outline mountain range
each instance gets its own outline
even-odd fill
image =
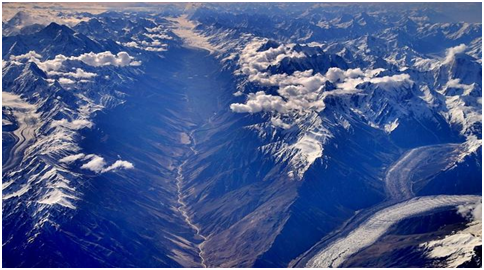
[[[452,3],[428,5],[402,4],[233,3],[229,4],[208,3],[190,6],[166,4],[158,10],[121,8],[97,14],[75,12],[63,15],[54,21],[22,11],[2,23],[2,202],[3,267],[434,267],[481,266],[482,228],[482,24],[458,15],[477,5]],[[62,24],[69,14],[80,22]]]

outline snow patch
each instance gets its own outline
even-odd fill
[[[53,190],[49,192],[38,202],[42,204],[52,205],[56,205],[56,204],[72,209],[76,209],[76,207],[69,201],[78,199],[77,197],[67,194],[63,192],[59,189],[51,189]]]

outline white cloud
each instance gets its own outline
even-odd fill
[[[357,69],[349,69],[345,71],[345,76],[351,78],[353,78],[362,77],[366,75],[360,68],[355,68]]]
[[[121,44],[127,47],[139,48],[138,42],[137,44],[135,41],[130,41],[132,42],[128,42]]]
[[[330,81],[336,84],[337,88],[342,90],[349,91],[354,91],[358,85],[362,83],[367,82],[377,85],[382,88],[388,90],[392,88],[399,87],[403,85],[413,83],[408,74],[399,74],[390,76],[376,77],[375,76],[385,70],[381,69],[371,69],[363,71],[360,69],[349,69],[345,71],[338,68],[330,68],[326,74],[326,78]]]
[[[146,33],[142,35],[144,35],[154,40],[172,40],[173,38],[173,37],[168,35],[166,31],[168,31],[161,25],[159,25],[153,28],[147,28],[146,30],[151,33],[149,34]]]
[[[118,160],[111,165],[107,167],[105,166],[107,165],[106,161],[102,157],[95,155],[87,155],[86,157],[87,159],[91,159],[90,161],[82,165],[81,168],[84,169],[90,170],[96,173],[103,173],[115,170],[122,169],[133,169],[134,165],[130,162],[122,160]]]
[[[42,56],[34,51],[29,51],[28,53],[16,56],[15,55],[11,55],[10,57],[10,61],[18,61],[27,60],[36,59],[40,59]]]
[[[63,63],[67,60],[67,57],[63,55],[56,55],[54,59],[50,60],[47,60],[43,62],[37,59],[31,59],[31,61],[35,62],[39,67],[40,68],[46,72],[52,71],[56,71],[62,68]]]
[[[133,164],[127,161],[122,160],[118,160],[110,166],[104,169],[103,172],[105,172],[118,169],[132,169],[134,168]]]
[[[147,33],[143,34],[147,37],[148,37],[155,40],[157,39],[166,40],[171,40],[172,38],[173,37],[166,35],[168,34],[163,33],[153,34],[145,34]]]
[[[325,75],[319,73],[313,74],[313,70],[297,71],[290,75],[286,74],[270,74],[266,69],[271,65],[275,65],[286,57],[295,58],[306,57],[303,53],[294,51],[294,45],[280,45],[275,48],[270,48],[264,51],[260,51],[260,47],[267,41],[256,40],[245,48],[241,53],[239,61],[240,68],[237,73],[246,75],[249,81],[257,83],[263,86],[278,86],[277,95],[267,94],[262,91],[248,95],[245,103],[235,103],[230,105],[231,110],[238,113],[245,113],[272,112],[287,114],[293,112],[299,112],[312,111],[319,112],[325,108],[324,98],[329,95],[324,88],[326,81],[334,82],[338,88],[347,92],[331,91],[331,94],[345,94],[355,92],[358,85],[365,82],[375,84],[384,89],[389,89],[411,82],[409,74],[400,74],[391,76],[377,77],[384,69],[369,69],[364,71],[359,68],[344,70],[337,68],[330,68]]]
[[[101,157],[96,155],[94,155],[90,161],[86,163],[81,166],[82,169],[87,169],[95,172],[98,173],[102,172],[106,164],[105,160]]]
[[[60,84],[74,84],[75,82],[73,80],[66,78],[59,78],[58,80]]]
[[[482,202],[477,205],[477,206],[472,212],[473,219],[474,221],[478,220],[482,220]]]
[[[159,34],[145,34],[147,33],[143,34],[143,35],[151,39],[151,41],[145,41],[147,40],[139,41],[139,40],[122,43],[122,45],[147,51],[161,52],[169,50],[168,49],[168,44],[166,44],[162,42],[163,40],[172,39],[171,37],[163,33]]]
[[[43,61],[40,60],[42,56],[31,50],[29,53],[17,56],[11,56],[10,60],[15,62],[22,61],[31,61],[36,63],[42,70],[46,72],[59,71],[63,66],[64,62],[68,60],[73,61],[80,61],[88,65],[96,67],[113,65],[121,67],[130,66],[138,66],[142,63],[136,60],[126,52],[120,52],[115,55],[108,51],[97,53],[92,52],[79,55],[80,56],[72,56],[68,57],[61,54],[56,55],[54,59]],[[90,77],[95,77],[94,73],[85,72],[81,69],[76,71],[76,73],[67,73],[71,76],[76,78],[81,77],[85,78]]]
[[[59,162],[64,163],[70,163],[83,158],[85,157],[85,154],[81,153],[80,154],[76,154],[67,156],[59,160]]]
[[[279,96],[274,96],[265,94],[262,90],[254,94],[250,93],[248,96],[248,101],[244,104],[235,103],[230,105],[230,108],[235,112],[244,113],[242,112],[249,113],[255,113],[263,111],[277,111],[283,113],[287,113],[287,108],[284,100]]]
[[[266,43],[267,43],[267,39],[258,39],[248,44],[241,52],[239,61],[240,67],[239,72],[248,76],[252,75],[256,75],[262,72],[265,72],[267,68],[271,65],[276,65],[283,59],[287,57],[292,58],[301,58],[306,56],[301,52],[297,52],[293,50],[295,44],[284,45],[280,45],[275,48],[270,48],[264,51],[259,51],[259,48]]]
[[[286,114],[292,111],[302,111],[309,110],[320,111],[324,108],[324,104],[321,98],[322,91],[322,87],[326,80],[323,75],[319,74],[312,75],[312,69],[305,71],[296,71],[291,75],[283,74],[269,75],[266,73],[252,75],[252,80],[267,85],[275,85],[279,86],[278,93],[280,96],[266,94],[262,91],[255,93],[248,94],[248,98],[245,104],[235,103],[230,106],[234,112],[242,113],[246,112],[251,113],[255,113],[263,111],[272,111]]]
[[[234,93],[233,92],[233,96],[238,97],[238,96],[242,96],[243,94],[240,90],[238,91]]]
[[[346,76],[344,71],[339,68],[333,67],[327,71],[326,76],[329,81],[333,83],[339,82],[343,82],[347,76]]]
[[[379,73],[385,70],[381,68],[375,69],[369,69],[364,71],[359,68],[353,69],[343,70],[339,68],[335,67],[331,67],[333,68],[329,68],[325,76],[330,82],[335,83],[341,83],[348,80],[348,79],[365,78],[370,78],[374,77]]]
[[[446,54],[446,56],[443,62],[443,64],[447,64],[451,62],[455,57],[456,54],[459,54],[464,52],[467,48],[468,47],[464,44],[463,44],[458,45],[458,46],[447,49]]]
[[[157,47],[159,48],[153,47],[146,47],[145,50],[147,51],[151,51],[160,52],[167,51],[167,49],[163,47]]]
[[[137,61],[132,61],[134,58],[130,56],[127,52],[120,52],[115,55],[108,51],[104,52],[98,53],[97,54],[92,52],[81,55],[77,57],[70,57],[69,60],[78,60],[83,62],[88,65],[93,66],[105,66],[109,65],[120,66],[122,67],[132,65],[132,66],[139,65]]]
[[[151,51],[160,52],[167,51],[167,44],[164,44],[157,40],[152,42],[143,41],[139,44],[133,41],[131,42],[125,43],[122,45],[129,47],[131,47],[147,51]]]

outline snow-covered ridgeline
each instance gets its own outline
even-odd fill
[[[326,122],[327,104],[328,100],[338,105],[330,107],[331,113],[339,114],[339,122],[333,126],[341,126],[348,130],[356,114],[371,127],[390,133],[399,127],[400,121],[407,118],[432,119],[439,113],[467,139],[468,150],[466,154],[474,152],[481,143],[479,126],[482,114],[480,106],[481,85],[476,83],[470,84],[462,83],[455,66],[458,58],[467,56],[463,45],[448,49],[444,58],[416,60],[414,68],[403,68],[399,71],[392,71],[381,68],[352,68],[328,67],[325,73],[314,71],[309,64],[316,55],[324,54],[320,44],[297,45],[293,44],[280,44],[266,39],[254,38],[239,53],[236,74],[245,78],[234,96],[245,96],[245,101],[231,104],[231,111],[238,113],[261,113],[267,115],[271,124],[283,136],[271,136],[283,139],[279,142],[272,142],[261,148],[265,152],[270,152],[279,160],[287,160],[291,157],[291,163],[299,179],[316,159],[323,156],[324,145],[331,137],[331,125],[316,124]],[[259,126],[256,131],[265,138],[268,131],[262,131]],[[474,67],[475,59],[468,59],[470,68]],[[423,68],[424,62],[433,62],[429,67]],[[289,134],[288,139],[284,139],[284,134]],[[296,133],[298,140],[293,140]],[[318,117],[323,120],[314,121]]]
[[[4,202],[20,202],[22,197],[28,196],[30,201],[35,202],[30,206],[39,209],[33,212],[36,213],[48,206],[56,205],[73,209],[80,194],[76,191],[77,181],[81,181],[82,174],[86,172],[102,173],[123,168],[128,169],[134,167],[129,161],[120,160],[108,165],[100,155],[80,153],[78,143],[80,138],[79,130],[94,127],[90,119],[95,112],[104,108],[108,99],[111,106],[122,101],[108,93],[94,89],[84,80],[97,80],[98,74],[91,72],[98,68],[108,66],[122,66],[139,65],[132,57],[125,53],[114,55],[109,52],[95,54],[91,53],[67,57],[60,54],[51,60],[42,61],[40,55],[34,52],[30,52],[24,55],[14,56],[3,63],[4,83],[9,82],[3,93],[3,110],[14,110],[13,119],[19,127],[13,134],[22,139],[14,145],[8,167],[4,167],[3,176],[4,181],[2,186]],[[85,65],[71,73],[71,64],[77,61]],[[25,119],[32,119],[26,129]],[[92,67],[90,72],[83,70],[87,67]],[[30,110],[21,110],[17,108],[27,108]],[[35,135],[27,136],[35,131]],[[23,149],[21,152],[13,149]]]
[[[265,113],[270,115],[272,127],[281,128],[283,132],[297,132],[297,138],[294,142],[294,136],[277,144],[271,144],[261,149],[266,152],[272,152],[277,157],[292,157],[290,162],[298,179],[301,179],[305,172],[317,158],[322,157],[324,145],[332,135],[329,128],[321,125],[325,118],[326,99],[338,99],[348,104],[341,109],[341,113],[356,113],[365,117],[371,126],[385,131],[389,133],[398,127],[398,117],[406,112],[398,103],[400,97],[413,87],[413,83],[408,74],[383,75],[385,69],[373,69],[363,70],[359,68],[343,70],[337,67],[330,67],[324,74],[315,72],[311,69],[289,73],[274,73],[269,70],[277,66],[284,70],[283,61],[304,62],[314,50],[318,50],[319,45],[296,46],[296,44],[280,45],[265,39],[256,39],[240,52],[237,74],[241,76],[246,76],[249,83],[254,84],[262,90],[255,93],[247,93],[245,103],[235,103],[231,105],[232,111],[239,113]],[[394,113],[382,119],[383,109],[388,103],[396,108]],[[340,125],[347,129],[351,120],[342,118]],[[377,106],[364,106],[365,102],[376,102]],[[239,96],[244,95],[243,89],[235,94]],[[358,98],[359,105],[355,104],[354,97]],[[358,87],[366,84],[366,88]]]
[[[419,73],[420,88],[424,95],[423,99],[439,113],[453,126],[460,130],[461,135],[467,137],[469,142],[477,140],[476,135],[481,132],[479,128],[482,121],[482,86],[481,82],[482,74],[482,66],[479,59],[476,59],[470,56],[470,47],[462,43],[461,45],[447,49],[445,57],[441,59],[430,59],[416,58],[414,67]]]

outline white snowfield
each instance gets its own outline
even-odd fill
[[[431,196],[415,198],[392,206],[384,209],[376,213],[347,236],[336,241],[320,252],[307,263],[306,267],[338,267],[347,259],[352,255],[376,242],[393,225],[404,219],[431,211],[439,208],[448,207],[454,207],[469,204],[475,204],[481,200],[481,196],[465,195],[443,195],[439,196]]]

